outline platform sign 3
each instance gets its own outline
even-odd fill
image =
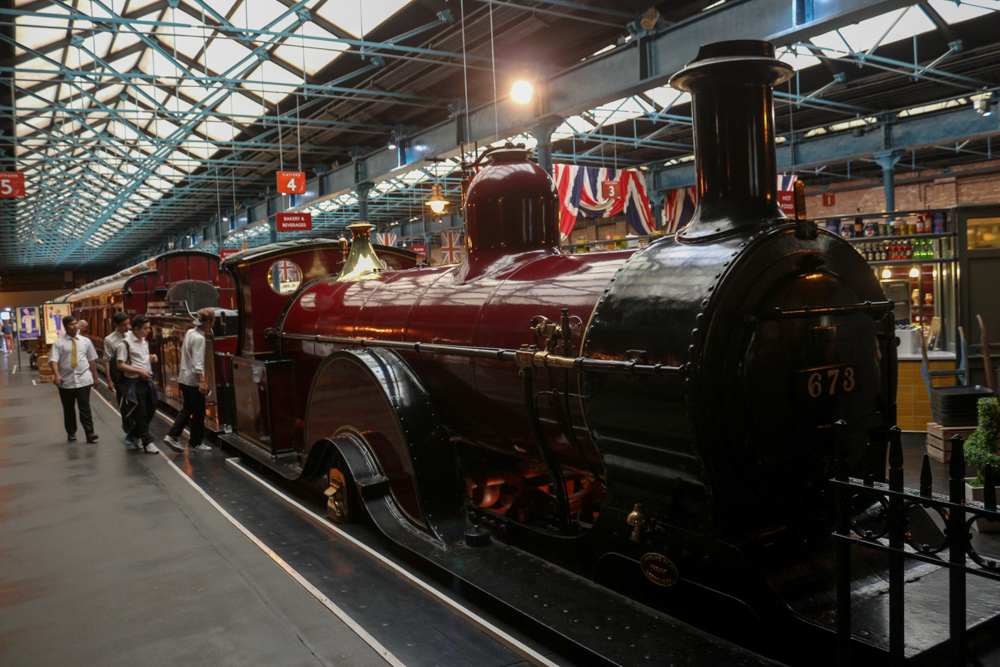
[[[305,172],[277,171],[277,189],[280,194],[304,194],[306,191],[306,177]]]
[[[620,185],[619,181],[602,181],[601,184],[602,198],[607,199],[614,200],[619,198],[621,195]]]
[[[18,317],[18,332],[19,339],[25,340],[39,338],[40,332],[39,312],[37,307],[20,307],[17,309]]]
[[[0,198],[16,198],[25,196],[25,181],[23,173],[15,172],[0,172]]]
[[[71,314],[70,309],[70,304],[66,303],[51,303],[43,305],[45,333],[45,339],[46,345],[51,345],[63,333],[62,322],[62,317]]]

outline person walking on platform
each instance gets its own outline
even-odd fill
[[[149,318],[144,315],[136,315],[132,322],[132,329],[125,336],[117,351],[116,362],[118,369],[124,373],[125,410],[126,418],[130,420],[131,427],[127,437],[136,445],[140,445],[146,453],[157,453],[158,449],[152,444],[153,438],[149,432],[149,425],[155,413],[157,393],[153,380],[152,364],[157,362],[156,354],[150,354],[147,340],[151,330]]]
[[[126,435],[125,443],[127,447],[138,447],[128,435],[131,429],[131,425],[126,415],[124,396],[124,374],[118,369],[116,361],[118,348],[122,343],[129,328],[129,314],[119,311],[112,316],[112,325],[116,328],[104,340],[104,354],[103,359],[105,372],[108,384],[108,389],[115,393],[118,407],[121,417],[122,428]]]
[[[164,441],[174,451],[181,452],[185,449],[179,440],[186,426],[190,424],[189,447],[195,451],[210,451],[210,447],[202,442],[205,430],[206,399],[209,391],[205,370],[206,336],[210,335],[215,321],[215,313],[209,307],[198,311],[193,322],[195,326],[186,333],[182,347],[182,355],[178,380],[183,398],[183,405]]]
[[[64,416],[64,423],[68,441],[75,441],[77,427],[76,410],[79,409],[79,416],[85,432],[87,442],[94,442],[99,439],[95,431],[90,406],[90,392],[96,376],[96,366],[97,354],[90,340],[78,334],[77,321],[73,316],[69,315],[62,318],[64,334],[53,343],[50,358],[55,383],[59,390]]]
[[[11,320],[6,320],[0,329],[3,335],[5,347],[6,347],[5,351],[9,353],[14,351],[14,327]]]

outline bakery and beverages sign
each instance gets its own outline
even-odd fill
[[[278,232],[293,231],[308,231],[312,230],[312,218],[310,213],[278,213],[276,216],[276,228]]]

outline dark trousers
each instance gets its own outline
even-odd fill
[[[149,434],[149,425],[155,414],[156,400],[155,391],[149,382],[140,380],[135,384],[135,392],[137,401],[131,416],[131,427],[128,435],[135,444],[147,445],[153,441],[153,437]]]
[[[200,392],[198,387],[183,384],[179,384],[183,398],[183,405],[168,434],[172,438],[179,440],[186,426],[190,425],[190,437],[189,442],[190,446],[199,446],[202,442],[205,430],[204,424],[206,413],[206,397]]]
[[[87,436],[94,434],[94,427],[90,405],[91,384],[83,387],[71,388],[58,387],[64,415],[64,426],[68,435],[75,435],[77,429],[76,408],[79,407],[79,417]]]
[[[125,390],[121,382],[115,382],[115,392],[120,415],[121,415],[121,423],[123,431],[127,436],[131,430],[131,420],[128,415],[127,407],[125,404]]]

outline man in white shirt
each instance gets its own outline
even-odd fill
[[[159,450],[152,444],[153,438],[149,432],[149,425],[155,413],[157,393],[153,380],[152,363],[157,363],[157,356],[149,353],[147,338],[152,330],[148,316],[139,314],[134,317],[131,331],[127,333],[118,348],[116,361],[118,369],[124,372],[125,407],[131,422],[131,428],[128,436],[133,443],[141,446],[146,453],[156,454]]]
[[[97,353],[89,339],[79,334],[76,319],[71,315],[61,318],[65,335],[57,338],[52,347],[50,358],[55,383],[59,390],[64,414],[64,423],[68,441],[75,441],[77,428],[76,411],[78,406],[81,423],[84,428],[87,442],[95,442],[99,438],[95,432],[90,406],[90,392],[96,376],[96,367]]]
[[[126,434],[125,443],[127,447],[136,447],[128,435],[131,427],[124,404],[124,387],[122,381],[125,375],[117,369],[116,357],[118,348],[122,342],[130,326],[128,314],[120,310],[112,316],[112,325],[116,328],[104,340],[104,349],[103,362],[109,390],[114,391],[121,416],[123,430]]]
[[[182,356],[178,381],[183,397],[183,405],[164,441],[174,451],[181,452],[184,448],[179,440],[186,426],[190,424],[189,448],[196,451],[209,451],[210,447],[202,442],[204,435],[204,423],[206,411],[206,398],[209,392],[205,368],[206,336],[211,334],[215,319],[215,312],[207,307],[198,311],[193,322],[195,326],[186,333],[182,347]]]

